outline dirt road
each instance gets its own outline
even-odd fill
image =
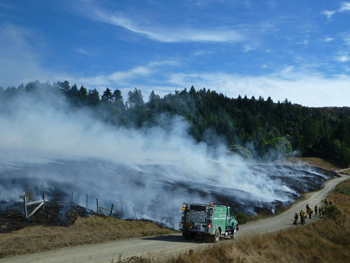
[[[168,235],[168,236],[140,238],[90,245],[67,248],[40,253],[2,259],[0,261],[2,263],[27,262],[39,263],[62,262],[116,262],[119,258],[123,259],[134,256],[138,256],[151,257],[156,260],[161,261],[170,256],[175,256],[180,253],[188,252],[191,249],[197,249],[212,245],[212,244],[193,242],[185,240],[181,235]],[[327,181],[324,188],[320,191],[307,194],[305,199],[295,204],[288,210],[277,216],[242,225],[238,234],[259,232],[262,233],[278,231],[290,227],[300,227],[292,225],[294,213],[304,209],[308,202],[313,209],[314,204],[321,205],[328,192],[330,191],[340,182],[350,178],[350,176],[343,176],[339,178]],[[317,215],[310,219],[306,219],[307,224],[320,219]],[[222,238],[220,242],[224,242]]]

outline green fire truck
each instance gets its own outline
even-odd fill
[[[237,212],[237,208],[233,216],[231,209],[228,205],[218,204],[210,203],[212,204],[200,204],[184,203],[182,207],[182,216],[180,228],[185,239],[192,239],[198,235],[206,235],[210,236],[212,241],[216,243],[220,240],[220,235],[233,238],[235,237],[236,233],[239,229],[237,219],[236,221]]]

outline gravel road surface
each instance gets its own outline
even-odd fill
[[[78,263],[83,262],[117,262],[119,258],[123,259],[135,256],[139,256],[150,257],[160,262],[169,256],[173,256],[193,250],[204,248],[214,244],[202,243],[186,240],[180,235],[172,235],[140,238],[96,244],[65,248],[41,253],[25,255],[16,257],[1,259],[0,263],[13,263],[17,262],[34,263],[45,263],[74,262]],[[327,194],[330,191],[340,182],[350,178],[350,176],[343,176],[338,178],[327,181],[324,188],[319,191],[307,194],[305,199],[296,203],[289,209],[283,213],[277,216],[249,223],[241,226],[238,236],[243,233],[252,233],[256,232],[263,233],[269,233],[274,232],[291,227],[299,227],[300,223],[296,226],[292,224],[295,211],[299,213],[301,209],[304,209],[308,202],[312,208],[316,205],[321,205]],[[313,216],[313,219],[306,219],[306,224],[322,219],[318,216]],[[219,242],[232,242],[222,238]]]

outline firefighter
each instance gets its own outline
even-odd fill
[[[325,198],[325,205],[327,208],[328,204],[328,198]]]
[[[313,211],[310,207],[309,218],[310,219],[311,219],[311,215],[313,212]]]
[[[307,212],[306,218],[308,214],[310,219],[311,217],[311,215],[312,211],[310,207],[308,207]]]
[[[306,210],[307,212],[310,207],[308,203],[306,206]]]
[[[301,224],[304,225],[305,223],[305,214],[303,210],[300,211]]]
[[[317,211],[318,207],[316,203],[314,210],[315,208],[315,214],[316,216],[318,212]]]
[[[322,214],[322,206],[320,206],[319,209],[319,216],[323,215]]]
[[[325,207],[322,207],[322,212],[324,218],[325,216]]]
[[[293,223],[294,224],[296,225],[297,224],[298,216],[297,211],[294,216],[294,220],[295,219]]]

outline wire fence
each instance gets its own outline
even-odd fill
[[[96,214],[103,215],[109,215],[118,218],[124,218],[124,210],[122,205],[120,204],[117,206],[112,203],[111,209],[106,207],[105,203],[110,205],[111,204],[110,200],[104,203],[103,200],[87,195],[83,197],[80,195],[75,195],[72,192],[71,196],[56,195],[48,196],[43,206],[38,210],[43,210],[48,209],[53,212],[55,212],[63,217],[67,213],[74,211],[77,212],[78,210],[80,216],[88,216]],[[0,219],[19,219],[25,217],[25,206],[23,201],[14,201],[8,202],[4,201],[0,201]],[[28,214],[35,209],[35,205],[31,207],[28,207]],[[108,213],[101,211],[103,209],[108,210]],[[30,196],[29,202],[33,199],[33,196]],[[23,199],[23,195],[19,197]],[[136,211],[135,213],[135,219],[136,217]]]
[[[107,204],[111,205],[111,200],[97,202],[97,198],[86,195],[83,201],[80,195],[75,196],[73,192],[70,197],[59,195],[46,197],[44,204],[30,217],[26,219],[24,201],[11,201],[13,202],[0,201],[0,233],[6,233],[24,228],[24,227],[37,225],[54,226],[68,226],[74,224],[78,217],[88,217],[92,215],[109,216],[120,219],[129,220],[137,220],[155,222],[152,220],[146,219],[138,216],[135,207],[129,207],[128,216],[124,216],[124,210],[123,205],[120,204],[116,206],[112,204],[111,208],[101,207]],[[156,222],[155,223],[162,227],[168,227],[164,223]],[[29,215],[35,208],[35,204],[32,208],[27,208]],[[107,210],[108,213],[101,211],[101,208]],[[29,200],[33,200],[33,196],[31,196]],[[85,202],[85,206],[80,205]],[[23,198],[22,194],[19,199]],[[133,210],[133,214],[129,212]]]

